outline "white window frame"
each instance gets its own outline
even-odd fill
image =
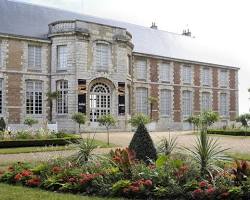
[[[210,86],[211,84],[211,71],[209,67],[203,67],[202,70],[202,85],[205,86]]]
[[[192,68],[193,70],[192,66],[188,65],[183,65],[182,68],[182,83],[185,84],[191,85],[192,83],[192,79],[193,77],[192,72]]]
[[[201,111],[207,111],[211,110],[211,105],[212,107],[211,101],[212,103],[211,98],[211,93],[209,92],[202,92],[201,97]]]
[[[67,45],[58,45],[57,48],[57,70],[61,71],[60,70],[64,71],[62,70],[67,70],[68,66],[67,65],[68,60],[67,62],[68,54],[68,49]]]
[[[188,90],[183,90],[182,93],[182,109],[183,117],[188,117],[192,115],[193,111],[193,92]]]
[[[68,81],[66,80],[58,80],[56,83],[56,90],[58,93],[58,95],[56,103],[56,108],[57,114],[68,114],[68,91],[69,93]]]
[[[229,87],[228,86],[228,71],[225,69],[221,69],[220,72],[220,87],[225,88]]]
[[[139,59],[141,60],[137,60],[136,63],[136,76],[138,80],[147,80],[147,60]]]
[[[227,117],[229,113],[228,110],[229,112],[228,106],[229,108],[228,101],[228,94],[226,93],[220,93],[220,115],[223,117]],[[224,95],[225,99],[224,99],[225,101],[223,102],[222,96],[223,98]]]
[[[162,117],[167,117],[171,116],[172,108],[172,91],[169,89],[161,89],[160,98],[160,113]]]
[[[37,70],[41,70],[41,69],[42,63],[41,65],[42,59],[42,47],[37,45],[28,45],[28,69]]]
[[[43,113],[43,82],[40,80],[27,80],[26,83],[26,114],[29,115],[42,115]]]
[[[171,67],[170,63],[161,63],[160,66],[160,81],[170,83],[171,81]]]
[[[142,113],[148,115],[148,89],[144,87],[140,87],[136,88],[136,109],[137,113]]]
[[[96,70],[99,71],[104,71],[104,72],[108,71],[110,63],[111,55],[110,51],[111,51],[110,47],[111,48],[109,43],[99,42],[98,41],[95,45],[95,56]]]

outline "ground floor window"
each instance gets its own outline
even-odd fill
[[[93,85],[90,90],[90,121],[92,122],[96,122],[99,116],[100,116],[112,113],[111,112],[111,94],[110,89],[106,84],[102,83],[97,83]]]
[[[203,92],[202,95],[202,100],[201,105],[202,111],[207,111],[211,109],[211,96],[209,92]]]
[[[188,117],[192,115],[192,110],[193,108],[192,103],[193,105],[192,96],[192,92],[190,91],[183,91],[182,96],[182,109],[183,115],[184,117]]]
[[[57,113],[60,114],[64,114],[68,113],[68,81],[64,80],[60,80],[56,83],[58,95],[57,100]]]
[[[160,110],[161,116],[170,116],[171,114],[171,103],[172,105],[171,96],[171,90],[166,89],[162,89],[161,92],[160,106]]]
[[[28,80],[30,81],[26,81],[26,113],[29,114],[42,114],[43,91],[42,86],[42,81],[32,80]]]
[[[0,79],[0,113],[2,113],[3,109],[3,81],[4,80]]]
[[[148,113],[148,92],[147,88],[144,88],[140,87],[142,88],[137,88],[136,91],[136,107],[137,113],[142,113],[147,115]]]
[[[225,93],[221,93],[220,96],[220,115],[223,116],[227,116],[228,114],[228,103],[227,94]]]

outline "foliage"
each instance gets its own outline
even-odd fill
[[[27,117],[24,121],[24,124],[29,126],[30,127],[34,126],[33,125],[38,123],[38,120],[35,119],[31,117]]]
[[[131,120],[130,118],[129,122],[132,126],[137,128],[140,124],[146,125],[146,124],[150,123],[150,118],[148,116],[141,113],[139,114],[137,114],[131,117]]]
[[[85,124],[87,119],[85,114],[81,113],[76,113],[72,116],[72,120],[76,122],[78,124],[79,128],[79,133],[80,131],[80,129],[82,124]]]
[[[234,129],[236,130],[229,130],[217,129],[219,130],[215,129],[210,129],[206,132],[208,132],[208,134],[214,134],[225,135],[240,136],[250,136],[250,131],[240,130]]]
[[[194,128],[194,131],[196,127],[198,130],[199,126],[199,116],[195,115],[197,116],[191,116],[186,119],[185,122],[188,122],[189,124],[193,124]]]
[[[168,138],[165,137],[161,139],[158,145],[158,148],[157,149],[159,153],[162,153],[166,155],[166,156],[170,155],[175,148],[176,148],[177,144],[177,139],[175,136],[174,138],[170,136],[170,133]]]
[[[0,131],[5,131],[6,127],[6,125],[5,121],[3,117],[1,117],[0,120]]]
[[[237,117],[236,120],[236,121],[241,123],[244,128],[245,126],[246,131],[248,131],[247,130],[249,126],[248,123],[249,125],[250,117],[250,113],[246,113],[248,114],[243,114]],[[245,137],[246,135],[246,134],[245,132]]]
[[[113,126],[115,126],[116,122],[115,118],[112,115],[108,114],[109,115],[104,115],[100,116],[97,120],[98,121],[100,126],[105,126],[105,127],[107,131],[107,143],[109,146],[110,141],[109,143],[109,129]]]
[[[154,146],[154,144],[144,124],[142,122],[138,127],[130,143],[129,147],[130,149],[135,151],[136,157],[139,160],[141,160],[147,163],[149,163],[150,160],[156,160],[157,156],[156,154],[156,150]]]
[[[154,105],[158,102],[158,99],[156,97],[150,96],[148,99],[148,100],[150,104],[150,117],[151,121],[153,117],[153,109]]]
[[[244,183],[242,182],[247,180],[247,175],[249,175],[250,169],[250,167],[247,161],[240,161],[236,160],[235,163],[236,167],[232,169],[232,174],[236,177],[234,178],[235,184],[236,185],[238,186],[243,184]]]

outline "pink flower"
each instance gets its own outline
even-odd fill
[[[144,185],[149,186],[147,187],[151,187],[153,183],[152,182],[152,181],[148,179],[149,180],[145,180]]]
[[[22,179],[22,175],[19,173],[17,174],[16,174],[14,178],[16,182],[17,181],[20,181]]]
[[[193,191],[192,194],[193,197],[200,197],[201,194],[203,194],[203,190],[199,189],[197,189]]]
[[[207,186],[207,182],[206,181],[202,181],[199,183],[199,187],[202,188],[206,187]]]

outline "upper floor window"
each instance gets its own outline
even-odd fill
[[[66,70],[67,68],[67,46],[65,45],[59,45],[61,46],[57,46],[57,69],[60,70]]]
[[[2,65],[2,44],[0,40],[0,68]]]
[[[109,50],[110,52],[110,48],[108,44],[104,43],[96,43],[96,66],[98,71],[108,71],[110,55]]]
[[[225,93],[221,93],[220,96],[220,115],[223,116],[227,116],[228,114],[228,103],[227,94]]]
[[[3,109],[3,79],[0,79],[0,112],[2,115]]]
[[[184,65],[182,71],[182,78],[183,84],[191,84],[192,82],[192,67],[190,66]]]
[[[57,103],[57,113],[60,114],[64,114],[68,113],[68,81],[64,80],[60,80],[56,82],[57,92],[58,92]]]
[[[136,63],[136,73],[137,79],[142,80],[146,80],[147,78],[147,64],[146,60],[138,60]]]
[[[227,70],[224,70],[224,69],[220,71],[220,87],[227,87],[228,85],[228,75]]]
[[[211,96],[209,92],[203,92],[202,94],[201,109],[203,111],[207,111],[211,109]]]
[[[131,55],[128,55],[127,60],[128,58],[128,65],[127,72],[130,76],[132,73],[132,68]]]
[[[136,107],[137,113],[142,113],[147,115],[148,113],[148,92],[147,88],[137,88],[136,91]]]
[[[26,81],[26,113],[29,114],[42,114],[43,98],[43,94],[42,81],[36,80],[28,80],[30,81]]]
[[[170,82],[170,73],[171,69],[170,68],[170,64],[164,63],[163,62],[160,66],[160,80],[163,82]]]
[[[160,110],[161,116],[170,116],[171,114],[171,106],[172,108],[171,103],[172,105],[171,96],[171,90],[166,89],[162,89],[161,92],[160,106]]]
[[[183,91],[182,96],[182,109],[183,115],[184,117],[188,117],[192,115],[192,110],[193,106],[192,103],[193,105],[192,96],[192,92],[190,91]]]
[[[210,69],[208,67],[204,67],[202,70],[202,85],[206,86],[210,86],[211,80],[211,76]]]
[[[39,46],[32,45],[28,45],[28,67],[29,69],[40,70],[41,68],[41,47]]]

